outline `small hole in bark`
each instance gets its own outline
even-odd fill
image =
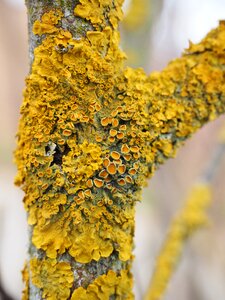
[[[61,166],[62,164],[62,158],[65,154],[66,156],[70,150],[69,146],[66,144],[65,143],[64,149],[62,152],[60,148],[57,144],[55,150],[55,151],[53,155],[53,161],[52,161],[50,166],[54,165],[55,164]]]

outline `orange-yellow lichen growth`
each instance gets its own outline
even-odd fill
[[[25,285],[25,286],[22,292],[22,300],[29,300],[29,275],[28,264],[26,263],[22,272],[22,278]]]
[[[103,161],[103,154],[101,148],[97,144],[89,143],[85,140],[82,144],[77,144],[72,141],[72,142],[68,144],[70,148],[68,155],[64,156],[62,162],[62,169],[68,178],[69,178],[77,185],[78,189],[82,186],[84,188],[87,180],[94,175],[95,172],[101,168]]]
[[[113,246],[110,240],[103,236],[102,239],[101,234],[103,235],[103,231],[99,233],[95,226],[91,225],[82,224],[82,226],[79,226],[80,232],[71,232],[71,238],[73,243],[69,251],[70,255],[78,261],[82,263],[88,263],[93,259],[97,261],[102,257],[107,257],[111,254],[113,250]],[[95,225],[100,226],[100,222]],[[102,210],[99,210],[100,215]],[[110,233],[107,235],[110,236]]]
[[[33,28],[33,33],[39,35],[45,34],[49,34],[53,33],[57,31],[57,29],[55,26],[62,17],[63,15],[61,11],[62,10],[56,10],[43,14],[41,21],[40,20],[36,20],[34,23]]]
[[[116,27],[117,29],[118,21],[122,19],[122,15],[123,16],[121,7],[123,2],[123,0],[89,0],[79,0],[80,3],[75,7],[74,12],[75,15],[88,20],[95,26],[105,27],[108,20],[115,30]]]
[[[91,283],[86,289],[82,287],[79,288],[74,291],[71,298],[73,300],[84,300],[88,299],[93,300],[103,300],[110,299],[110,296],[114,296],[118,299],[125,299],[130,300],[135,299],[131,291],[132,287],[132,279],[128,271],[122,270],[118,276],[114,271],[111,270],[105,275],[100,276]]]
[[[31,279],[33,284],[38,287],[42,289],[42,298],[49,300],[67,300],[70,295],[70,290],[72,286],[74,279],[73,273],[70,264],[65,262],[58,262],[55,260],[47,259],[41,260],[34,258],[30,260]]]

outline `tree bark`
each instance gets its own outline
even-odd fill
[[[17,178],[17,183],[22,184],[26,195],[24,200],[25,206],[28,211],[28,221],[30,225],[30,237],[29,258],[24,271],[24,278],[27,284],[23,297],[29,299],[67,299],[71,297],[75,299],[82,299],[78,287],[86,288],[99,277],[108,289],[94,293],[108,295],[112,300],[116,297],[128,298],[132,296],[131,288],[119,291],[124,286],[131,286],[132,278],[130,272],[133,229],[133,203],[116,221],[111,217],[113,209],[117,211],[126,206],[118,199],[114,201],[109,188],[103,191],[99,186],[105,178],[97,175],[101,170],[104,156],[100,155],[96,161],[94,155],[98,156],[95,147],[100,150],[98,145],[90,142],[95,138],[95,134],[89,139],[90,132],[96,127],[92,124],[86,123],[90,113],[86,117],[84,111],[89,103],[80,106],[75,112],[80,110],[83,119],[73,120],[75,132],[70,138],[69,128],[64,130],[60,144],[52,137],[58,129],[53,127],[58,125],[61,113],[58,104],[48,107],[49,103],[37,103],[45,94],[51,94],[38,79],[43,78],[45,82],[49,81],[48,73],[40,75],[42,65],[40,61],[45,59],[43,53],[47,49],[49,56],[55,52],[58,56],[52,66],[59,62],[64,55],[77,46],[79,42],[70,45],[67,41],[68,49],[65,45],[65,41],[58,40],[57,45],[53,42],[50,49],[42,45],[48,39],[47,35],[56,38],[61,33],[67,33],[69,40],[79,41],[85,38],[88,30],[90,40],[92,39],[91,32],[97,32],[97,25],[75,14],[74,10],[79,1],[26,1],[28,14],[29,43],[31,66],[31,73],[27,80],[27,86],[22,111],[23,116],[20,123],[19,144],[17,151],[18,163],[23,171]],[[62,184],[56,185],[56,177],[68,176],[63,171],[64,156],[69,153],[73,156],[73,146],[67,142],[68,137],[71,142],[82,143],[83,160],[87,159],[87,163],[93,164],[93,170],[81,170],[82,165],[75,167],[72,172],[82,172],[76,186],[73,176],[69,179],[73,184],[66,188]],[[56,241],[64,233],[56,227],[58,222],[65,222],[65,219],[70,219],[68,227],[76,226],[76,230],[67,228],[76,236],[70,236],[71,242],[61,240],[60,250],[57,246],[53,254],[48,251]],[[23,134],[24,128],[31,128],[37,121],[37,114],[30,115],[31,105],[37,109],[44,109],[42,116],[45,120],[48,114],[56,114],[51,128],[39,119],[37,126],[45,125],[36,131]],[[119,231],[121,243],[128,243],[128,252],[120,256],[116,248],[120,248],[119,240],[115,239],[110,243],[110,236],[115,229]],[[77,91],[73,91],[73,86],[68,81],[71,101],[67,102],[68,112],[76,106],[76,93],[80,93],[83,87],[77,87]],[[37,147],[41,150],[38,156],[46,161],[40,162],[27,163],[27,157],[38,157],[33,153],[26,153],[25,148],[36,152]],[[94,114],[100,109],[101,101],[92,102],[96,99],[95,90],[91,91],[87,91],[91,98]],[[43,217],[37,215],[40,211],[38,202],[48,206],[45,218],[46,223],[43,225]],[[60,102],[66,102],[68,89],[59,91],[59,84],[53,88],[59,92]],[[92,79],[94,88],[100,84],[104,85],[103,78],[111,75],[106,70],[100,79]],[[40,142],[38,134],[46,130],[45,124],[48,128],[48,140]],[[55,242],[50,237],[47,242],[42,240],[49,229],[51,233],[56,230]],[[111,34],[113,34],[113,28],[107,16],[100,21],[106,24]],[[77,75],[73,74],[73,79],[83,81],[85,76],[79,70]],[[52,198],[52,203],[42,202],[49,194]],[[91,210],[97,209],[91,220],[87,220]],[[46,172],[53,172],[53,178],[46,178]],[[65,76],[60,77],[56,74],[60,81],[65,85]],[[84,254],[85,248],[90,239],[92,243]],[[90,184],[86,186],[89,178],[86,172],[96,176],[90,176]],[[65,277],[65,281],[61,284],[59,274]],[[36,180],[40,181],[40,169],[42,182],[39,188]],[[78,241],[72,242],[81,237],[82,250]],[[60,200],[57,205],[53,205],[62,195],[64,199]],[[105,54],[103,49],[96,59]],[[105,151],[105,160],[111,160]],[[35,55],[35,49],[40,49],[40,53]],[[46,180],[50,182],[43,189]],[[28,201],[27,196],[35,198]],[[69,251],[73,243],[74,250]],[[90,44],[85,48],[90,51]],[[39,190],[35,197],[35,189]],[[91,115],[90,123],[94,121]],[[114,163],[109,166],[114,169]],[[28,116],[29,122],[24,121]],[[83,228],[88,221],[85,231]],[[99,120],[95,122],[101,126]],[[113,87],[110,82],[110,91]],[[124,226],[123,230],[117,227]],[[64,243],[71,245],[65,247]],[[41,93],[40,98],[36,93]],[[94,156],[89,160],[89,155]],[[100,226],[104,228],[94,229]],[[115,22],[118,17],[114,16]],[[33,183],[29,182],[28,176]],[[105,223],[108,218],[109,224]],[[104,236],[99,238],[100,233]],[[86,177],[84,182],[82,177]],[[35,235],[39,241],[35,240]],[[95,287],[99,287],[97,282]],[[35,91],[35,95],[31,90]],[[79,156],[75,160],[79,160]]]
[[[23,275],[27,285],[23,295],[23,299],[133,299],[131,268],[133,243],[135,203],[141,199],[141,188],[159,165],[174,154],[179,145],[206,122],[225,111],[224,85],[224,53],[225,27],[223,23],[206,37],[199,45],[191,46],[183,57],[171,63],[163,72],[146,76],[142,70],[133,70],[123,66],[125,56],[119,47],[118,21],[122,18],[122,0],[39,1],[27,0],[31,65],[31,71],[26,80],[26,87],[21,111],[16,158],[18,169],[16,184],[21,185],[25,193],[24,204],[27,210],[30,235],[29,257]]]

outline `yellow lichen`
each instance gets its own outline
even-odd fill
[[[42,297],[47,300],[67,300],[70,295],[70,290],[72,286],[74,279],[73,272],[72,272],[70,264],[65,262],[58,262],[55,260],[48,259],[40,260],[34,258],[30,260],[31,279],[33,284],[38,287],[42,289]]]
[[[118,21],[122,19],[122,13],[121,6],[123,2],[123,0],[114,0],[116,1],[110,0],[80,0],[80,4],[79,4],[75,7],[74,12],[75,15],[88,20],[94,25],[97,26],[105,27],[108,19],[113,28],[117,28],[118,22]]]
[[[57,31],[57,29],[55,26],[62,17],[63,15],[61,11],[59,10],[55,10],[44,14],[41,19],[41,21],[39,20],[37,20],[34,22],[33,29],[34,34],[36,34],[40,35],[48,33],[48,34],[53,33]]]
[[[26,263],[22,272],[22,277],[23,281],[25,284],[25,286],[22,293],[22,300],[29,300],[29,274],[28,267],[27,263]]]
[[[64,173],[69,180],[73,182],[73,187],[75,183],[77,185],[77,189],[84,188],[86,182],[89,178],[93,176],[96,171],[99,170],[102,165],[103,161],[102,156],[102,150],[97,144],[89,143],[85,140],[82,144],[77,144],[72,141],[71,143],[67,142],[70,148],[68,155],[64,156],[62,162],[62,169]],[[75,192],[75,190],[72,191]]]
[[[134,227],[134,210],[127,209],[115,218],[113,215],[114,211],[112,207],[112,213],[108,214],[106,208],[103,206],[95,209],[94,211],[85,204],[85,206],[82,201],[80,206],[83,212],[89,219],[90,224],[85,224],[80,211],[74,212],[70,209],[70,215],[65,214],[61,217],[59,217],[52,223],[45,224],[40,220],[34,228],[32,240],[36,247],[45,250],[48,257],[55,258],[60,254],[63,254],[68,248],[70,253],[78,262],[85,263],[89,262],[93,259],[98,260],[102,257],[108,257],[113,251],[113,245],[114,241],[118,246],[114,248],[119,252],[119,256],[121,260],[125,261],[131,258],[131,252],[133,244],[131,233]]]
[[[110,296],[115,296],[115,299],[123,299],[130,300],[134,299],[133,295],[131,292],[132,285],[132,281],[130,275],[128,271],[122,270],[118,276],[114,271],[111,270],[105,275],[100,276],[90,284],[88,286],[86,289],[82,287],[79,288],[74,291],[71,298],[73,300],[103,300],[110,299]],[[127,291],[131,291],[128,294]]]

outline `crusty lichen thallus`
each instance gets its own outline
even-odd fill
[[[83,264],[109,257],[116,254],[126,270],[117,270],[116,277],[129,273],[129,267],[132,256],[134,225],[134,208],[136,201],[140,200],[140,192],[148,177],[152,175],[156,167],[175,154],[177,147],[206,121],[215,117],[224,111],[224,89],[223,72],[224,59],[223,50],[225,38],[223,23],[198,45],[192,45],[182,58],[173,62],[161,73],[154,73],[148,78],[141,69],[135,70],[122,67],[125,56],[119,47],[119,34],[117,30],[117,23],[121,16],[122,1],[98,1],[92,2],[81,0],[74,10],[74,14],[91,22],[94,29],[87,32],[85,38],[75,39],[70,32],[63,29],[59,23],[64,14],[58,8],[45,13],[40,20],[34,22],[33,33],[43,37],[42,43],[35,48],[31,74],[27,77],[18,136],[18,146],[16,152],[18,171],[16,182],[25,192],[24,203],[28,213],[28,221],[32,228],[32,242],[34,247],[43,251],[45,258],[37,269],[34,258],[27,264],[33,284],[40,288],[47,299],[57,299],[51,297],[50,285],[43,286],[43,276],[52,272],[49,268],[60,271],[62,266],[66,276],[70,276],[70,267],[60,263],[58,259],[63,255],[70,255],[77,262]],[[81,295],[93,292],[89,286],[73,291],[73,299],[80,299]],[[130,282],[123,287],[124,299],[130,299],[131,275],[126,278]],[[119,280],[111,283],[111,291],[117,299],[122,299],[117,287]],[[60,299],[67,299],[68,293],[65,289]],[[67,289],[74,289],[71,284]],[[54,275],[57,284],[58,277]],[[78,292],[80,297],[75,298]],[[106,19],[102,17],[103,11]]]
[[[54,259],[49,259],[39,260],[35,258],[30,261],[31,276],[34,284],[43,290],[42,297],[49,300],[63,300],[69,298],[73,300],[84,300],[109,299],[111,295],[117,295],[117,299],[132,299],[131,286],[132,288],[132,278],[127,270],[122,270],[120,274],[116,274],[113,270],[109,270],[106,274],[102,275],[97,278],[90,284],[86,288],[80,287],[71,293],[74,277],[70,264],[65,262],[58,262]]]

